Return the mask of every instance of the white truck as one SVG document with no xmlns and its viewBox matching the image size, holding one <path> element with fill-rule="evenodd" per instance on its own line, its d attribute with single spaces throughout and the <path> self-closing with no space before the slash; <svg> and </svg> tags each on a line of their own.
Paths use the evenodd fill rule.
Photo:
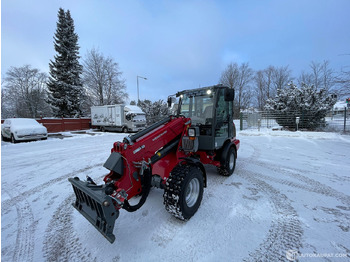
<svg viewBox="0 0 350 262">
<path fill-rule="evenodd" d="M 144 112 L 137 106 L 131 105 L 117 104 L 115 105 L 93 106 L 91 108 L 91 116 L 92 126 L 99 127 L 101 131 L 120 131 L 124 133 L 131 132 L 136 132 L 145 128 L 146 124 L 146 116 Z"/>
</svg>

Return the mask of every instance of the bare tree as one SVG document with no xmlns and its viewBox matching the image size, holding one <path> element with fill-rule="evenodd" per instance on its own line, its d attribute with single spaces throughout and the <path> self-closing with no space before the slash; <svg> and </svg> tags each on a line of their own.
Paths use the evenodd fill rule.
<svg viewBox="0 0 350 262">
<path fill-rule="evenodd" d="M 313 75 L 310 73 L 308 73 L 304 71 L 302 71 L 302 72 L 298 78 L 297 80 L 298 86 L 302 86 L 305 85 L 310 86 L 314 84 L 313 79 Z"/>
<path fill-rule="evenodd" d="M 336 83 L 338 87 L 335 93 L 337 93 L 339 98 L 349 98 L 350 96 L 350 71 L 341 71 L 341 73 L 336 77 L 335 78 L 335 83 Z"/>
<path fill-rule="evenodd" d="M 272 79 L 275 90 L 283 89 L 285 87 L 294 79 L 291 76 L 291 70 L 287 67 L 289 66 L 282 66 L 280 67 L 275 67 L 273 68 Z"/>
<path fill-rule="evenodd" d="M 256 86 L 255 92 L 256 94 L 257 102 L 259 110 L 262 110 L 265 104 L 265 82 L 263 70 L 258 70 L 260 71 L 257 71 L 254 79 Z"/>
<path fill-rule="evenodd" d="M 276 92 L 275 86 L 273 82 L 273 78 L 275 70 L 274 66 L 269 66 L 269 67 L 263 70 L 261 70 L 257 71 L 254 78 L 256 87 L 255 91 L 259 110 L 263 110 L 265 104 L 267 100 L 268 99 L 274 96 L 275 96 Z"/>
<path fill-rule="evenodd" d="M 8 103 L 7 94 L 8 93 L 6 88 L 4 87 L 5 83 L 4 79 L 2 77 L 1 82 L 1 117 L 2 119 L 6 118 L 10 116 L 9 111 L 10 113 L 10 104 Z"/>
<path fill-rule="evenodd" d="M 250 83 L 253 81 L 254 71 L 250 68 L 248 63 L 242 63 L 240 66 L 236 63 L 230 63 L 222 73 L 220 79 L 220 83 L 235 89 L 235 104 L 234 102 L 235 110 L 235 117 L 238 117 L 240 110 L 246 108 L 250 105 L 251 99 L 251 90 Z"/>
<path fill-rule="evenodd" d="M 126 90 L 125 80 L 121 78 L 122 73 L 119 69 L 119 65 L 110 57 L 106 57 L 96 49 L 91 49 L 93 50 L 89 50 L 83 62 L 83 82 L 86 89 L 86 93 L 89 99 L 89 103 L 92 105 L 99 105 L 116 104 L 125 102 L 128 96 Z"/>
<path fill-rule="evenodd" d="M 323 63 L 312 61 L 310 65 L 311 71 L 309 75 L 308 80 L 311 80 L 311 83 L 304 83 L 307 84 L 311 84 L 315 86 L 317 90 L 324 89 L 328 92 L 329 92 L 334 88 L 335 84 L 335 75 L 334 71 L 330 67 L 330 62 L 326 60 L 322 62 Z"/>
<path fill-rule="evenodd" d="M 330 91 L 334 88 L 335 82 L 335 74 L 332 68 L 330 68 L 330 62 L 326 60 L 322 63 L 321 67 L 322 73 L 322 81 L 321 79 L 322 86 L 325 90 L 329 92 Z"/>
<path fill-rule="evenodd" d="M 322 71 L 321 67 L 321 63 L 313 61 L 312 61 L 310 65 L 311 71 L 311 73 L 313 84 L 317 90 L 320 88 L 321 84 L 321 75 Z"/>
<path fill-rule="evenodd" d="M 20 117 L 30 117 L 34 118 L 50 113 L 49 108 L 46 102 L 47 96 L 47 75 L 41 72 L 37 69 L 33 69 L 29 64 L 21 67 L 11 67 L 6 73 L 5 81 L 2 84 L 2 98 L 6 100 L 5 106 L 9 115 Z"/>
</svg>

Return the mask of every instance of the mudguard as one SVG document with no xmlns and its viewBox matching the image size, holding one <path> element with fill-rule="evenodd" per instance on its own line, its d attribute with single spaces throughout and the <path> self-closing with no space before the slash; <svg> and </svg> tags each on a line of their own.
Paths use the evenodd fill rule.
<svg viewBox="0 0 350 262">
<path fill-rule="evenodd" d="M 201 170 L 203 174 L 204 186 L 205 187 L 207 187 L 207 176 L 206 171 L 203 164 L 198 159 L 190 157 L 180 157 L 180 159 L 184 160 L 190 163 L 191 164 L 198 166 Z"/>
<path fill-rule="evenodd" d="M 220 162 L 221 166 L 224 166 L 226 162 L 228 154 L 228 150 L 229 151 L 231 147 L 234 147 L 236 152 L 236 158 L 237 156 L 237 145 L 239 148 L 239 140 L 235 139 L 233 143 L 231 142 L 226 141 L 223 147 L 220 159 Z M 235 143 L 237 140 L 237 144 Z"/>
</svg>

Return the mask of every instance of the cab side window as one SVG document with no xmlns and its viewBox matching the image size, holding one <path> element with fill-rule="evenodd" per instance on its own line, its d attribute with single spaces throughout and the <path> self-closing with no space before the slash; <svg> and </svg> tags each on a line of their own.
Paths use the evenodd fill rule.
<svg viewBox="0 0 350 262">
<path fill-rule="evenodd" d="M 225 90 L 221 89 L 218 94 L 218 101 L 216 109 L 217 121 L 218 123 L 222 123 L 226 121 L 228 116 L 229 111 L 227 107 L 228 107 L 228 103 L 224 98 L 224 91 Z"/>
</svg>

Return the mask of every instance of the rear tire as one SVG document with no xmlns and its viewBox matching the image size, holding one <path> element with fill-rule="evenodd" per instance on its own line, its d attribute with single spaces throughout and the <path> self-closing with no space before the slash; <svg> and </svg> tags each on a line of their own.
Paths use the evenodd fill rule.
<svg viewBox="0 0 350 262">
<path fill-rule="evenodd" d="M 177 218 L 181 220 L 185 221 L 191 218 L 197 211 L 200 205 L 203 195 L 203 189 L 204 185 L 203 180 L 203 175 L 202 171 L 198 167 L 191 165 L 177 165 L 172 171 L 166 183 L 164 194 L 164 203 L 166 210 Z"/>
<path fill-rule="evenodd" d="M 234 147 L 230 147 L 230 148 L 227 154 L 225 163 L 219 167 L 218 168 L 218 172 L 220 175 L 227 176 L 231 176 L 233 173 L 235 169 L 236 163 L 236 151 Z"/>
</svg>

